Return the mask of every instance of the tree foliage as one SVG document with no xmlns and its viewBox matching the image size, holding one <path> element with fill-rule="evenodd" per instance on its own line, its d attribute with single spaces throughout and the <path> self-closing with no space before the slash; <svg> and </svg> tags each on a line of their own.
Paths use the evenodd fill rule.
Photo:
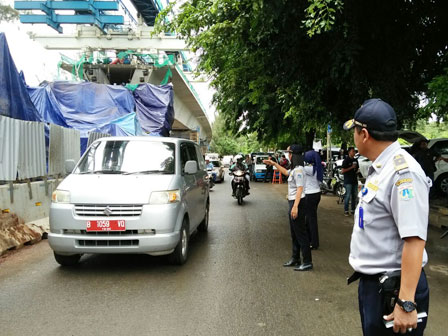
<svg viewBox="0 0 448 336">
<path fill-rule="evenodd" d="M 258 142 L 256 133 L 251 133 L 243 135 L 235 136 L 227 129 L 225 121 L 222 116 L 218 116 L 215 121 L 213 125 L 213 137 L 211 142 L 210 147 L 211 152 L 215 152 L 224 155 L 234 155 L 238 153 L 243 153 L 245 154 L 258 151 L 262 148 L 262 145 Z"/>
<path fill-rule="evenodd" d="M 212 85 L 218 90 L 214 99 L 229 128 L 236 132 L 244 125 L 246 133 L 256 131 L 260 140 L 275 142 L 290 142 L 303 139 L 307 132 L 324 134 L 328 122 L 333 125 L 334 134 L 338 133 L 343 122 L 351 117 L 365 99 L 379 96 L 394 107 L 401 122 L 413 122 L 417 117 L 424 117 L 429 111 L 419 110 L 419 97 L 428 90 L 427 84 L 434 78 L 441 75 L 447 63 L 448 2 L 441 0 L 364 0 L 311 0 L 307 1 L 285 0 L 188 0 L 178 7 L 176 15 L 167 20 L 174 5 L 166 9 L 158 19 L 159 30 L 177 31 L 200 56 L 199 70 L 213 77 Z"/>
<path fill-rule="evenodd" d="M 19 19 L 19 15 L 18 11 L 17 11 L 8 5 L 4 5 L 0 3 L 0 22 L 8 22 L 13 21 Z"/>
</svg>

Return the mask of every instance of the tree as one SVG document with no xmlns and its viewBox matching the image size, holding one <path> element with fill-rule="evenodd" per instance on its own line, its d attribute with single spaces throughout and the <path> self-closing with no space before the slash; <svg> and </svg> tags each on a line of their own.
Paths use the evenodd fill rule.
<svg viewBox="0 0 448 336">
<path fill-rule="evenodd" d="M 181 5 L 176 16 L 169 21 L 165 19 L 172 8 L 167 8 L 158 19 L 159 30 L 166 29 L 178 32 L 200 56 L 199 70 L 211 76 L 217 92 L 214 99 L 229 128 L 236 132 L 244 125 L 244 132 L 257 132 L 259 139 L 268 142 L 278 142 L 280 138 L 292 142 L 309 139 L 316 133 L 322 137 L 328 123 L 332 124 L 334 132 L 337 136 L 343 122 L 351 117 L 364 100 L 373 97 L 383 98 L 394 107 L 401 122 L 415 123 L 416 117 L 429 113 L 419 109 L 419 97 L 428 90 L 427 83 L 442 73 L 447 64 L 447 29 L 448 3 L 442 0 L 396 1 L 367 0 L 363 1 L 312 0 L 308 2 L 291 0 L 190 0 Z"/>
<path fill-rule="evenodd" d="M 215 121 L 213 125 L 213 137 L 211 142 L 210 147 L 211 152 L 215 152 L 221 155 L 234 155 L 238 153 L 242 153 L 245 154 L 253 152 L 259 151 L 262 146 L 258 141 L 256 133 L 251 133 L 243 135 L 236 137 L 227 129 L 226 125 L 225 120 L 222 116 L 218 116 Z"/>
<path fill-rule="evenodd" d="M 4 21 L 8 22 L 13 21 L 19 19 L 19 13 L 14 9 L 8 5 L 4 5 L 0 3 L 0 22 Z"/>
</svg>

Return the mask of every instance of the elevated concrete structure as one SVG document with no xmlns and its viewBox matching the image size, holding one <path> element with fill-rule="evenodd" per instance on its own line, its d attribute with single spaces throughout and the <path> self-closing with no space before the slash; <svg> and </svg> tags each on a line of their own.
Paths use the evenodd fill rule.
<svg viewBox="0 0 448 336">
<path fill-rule="evenodd" d="M 193 140 L 197 140 L 201 146 L 205 150 L 211 140 L 212 134 L 212 130 L 205 109 L 202 105 L 198 96 L 193 87 L 183 72 L 178 64 L 165 66 L 161 68 L 157 68 L 153 65 L 148 65 L 140 64 L 136 65 L 128 64 L 84 64 L 84 78 L 92 82 L 114 85 L 149 83 L 158 85 L 162 82 L 166 75 L 168 70 L 171 70 L 172 76 L 170 80 L 174 89 L 174 105 L 175 119 L 172 131 L 172 136 L 188 138 Z M 63 64 L 62 68 L 67 71 L 72 72 L 72 65 L 67 64 Z"/>
</svg>

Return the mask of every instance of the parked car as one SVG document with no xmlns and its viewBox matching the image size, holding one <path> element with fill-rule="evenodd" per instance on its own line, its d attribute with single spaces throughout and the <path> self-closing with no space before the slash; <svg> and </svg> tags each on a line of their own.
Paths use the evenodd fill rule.
<svg viewBox="0 0 448 336">
<path fill-rule="evenodd" d="M 110 137 L 97 140 L 89 147 L 76 166 L 73 160 L 66 161 L 66 170 L 72 173 L 65 178 L 53 194 L 50 210 L 50 226 L 49 243 L 54 252 L 56 261 L 62 265 L 75 265 L 83 254 L 126 253 L 138 253 L 154 255 L 163 255 L 170 254 L 171 261 L 176 264 L 184 264 L 188 257 L 190 235 L 196 230 L 207 231 L 209 214 L 209 193 L 205 163 L 198 145 L 189 140 L 158 137 Z"/>
<path fill-rule="evenodd" d="M 445 194 L 448 194 L 448 163 L 442 160 L 435 161 L 436 170 L 434 174 L 434 185 L 437 190 Z M 440 156 L 448 159 L 448 138 L 436 138 L 434 139 L 430 139 L 428 143 L 428 147 L 432 154 L 435 158 Z M 425 140 L 428 141 L 424 136 L 417 132 L 411 131 L 399 131 L 399 137 L 410 143 L 415 143 L 421 140 Z M 368 170 L 371 164 L 370 160 L 364 157 L 363 160 L 358 159 L 360 167 L 360 171 L 364 178 L 366 178 Z M 411 147 L 407 145 L 400 146 L 409 152 Z"/>
</svg>

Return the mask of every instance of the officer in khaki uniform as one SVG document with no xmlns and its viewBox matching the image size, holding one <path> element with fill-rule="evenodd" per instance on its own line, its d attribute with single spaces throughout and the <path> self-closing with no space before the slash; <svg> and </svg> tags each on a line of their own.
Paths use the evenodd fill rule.
<svg viewBox="0 0 448 336">
<path fill-rule="evenodd" d="M 393 335 L 393 331 L 413 335 L 423 335 L 427 318 L 420 318 L 421 322 L 417 323 L 417 312 L 428 312 L 429 298 L 429 289 L 423 268 L 427 262 L 428 258 L 424 247 L 427 235 L 429 203 L 428 198 L 431 182 L 426 176 L 418 163 L 397 143 L 396 116 L 392 106 L 379 99 L 368 99 L 357 111 L 354 118 L 344 123 L 344 130 L 354 129 L 354 142 L 360 153 L 372 161 L 364 187 L 359 194 L 359 201 L 355 214 L 355 220 L 351 242 L 349 261 L 355 272 L 349 279 L 350 283 L 360 278 L 358 295 L 363 335 Z M 379 292 L 380 285 L 388 278 L 396 280 L 396 299 L 390 298 Z M 389 320 L 393 320 L 393 327 L 387 329 L 384 323 Z M 384 308 L 389 303 L 390 311 L 386 313 Z"/>
</svg>

